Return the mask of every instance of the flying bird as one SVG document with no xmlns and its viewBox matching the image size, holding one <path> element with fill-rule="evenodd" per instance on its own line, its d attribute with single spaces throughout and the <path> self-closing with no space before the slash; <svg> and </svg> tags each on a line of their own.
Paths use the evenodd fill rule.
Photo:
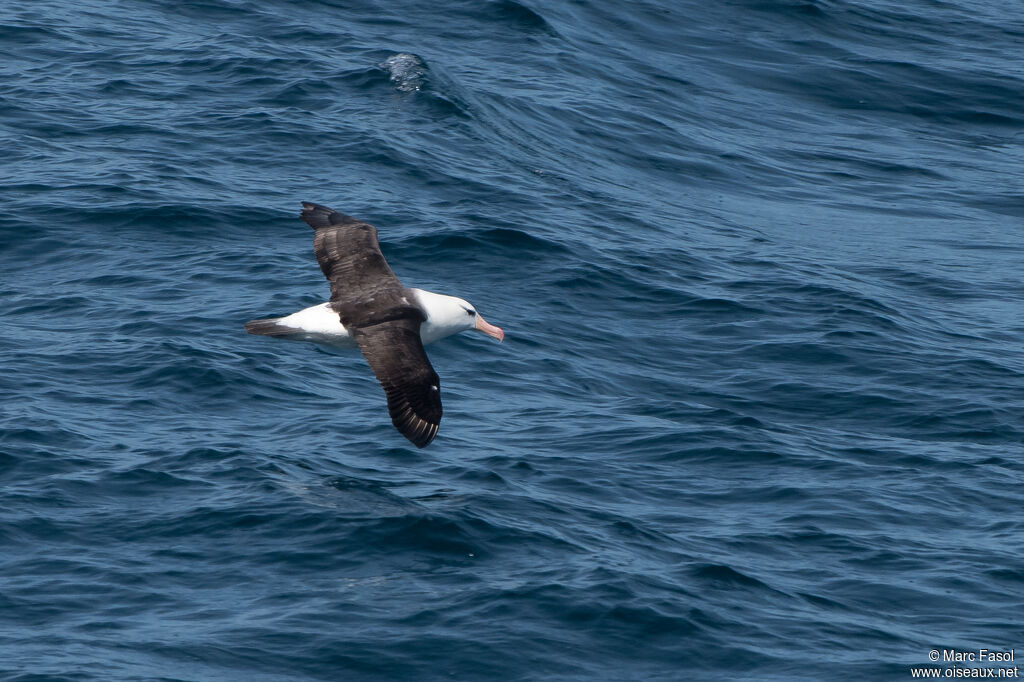
<svg viewBox="0 0 1024 682">
<path fill-rule="evenodd" d="M 245 324 L 246 331 L 252 334 L 302 341 L 343 348 L 358 347 L 384 389 L 392 422 L 399 432 L 420 449 L 436 437 L 442 415 L 439 378 L 425 353 L 424 345 L 462 331 L 474 329 L 503 341 L 503 330 L 486 322 L 471 304 L 460 298 L 403 286 L 390 268 L 379 247 L 376 227 L 321 205 L 303 202 L 301 218 L 314 229 L 314 251 L 320 266 L 330 285 L 330 300 L 283 317 L 251 320 Z"/>
</svg>

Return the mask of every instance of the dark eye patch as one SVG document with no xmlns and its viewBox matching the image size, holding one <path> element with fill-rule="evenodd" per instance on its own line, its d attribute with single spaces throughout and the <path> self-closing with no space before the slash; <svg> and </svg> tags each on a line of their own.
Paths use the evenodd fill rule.
<svg viewBox="0 0 1024 682">
<path fill-rule="evenodd" d="M 469 315 L 471 316 L 476 314 L 475 310 L 470 309 L 466 309 L 464 308 L 466 311 L 467 315 Z"/>
</svg>

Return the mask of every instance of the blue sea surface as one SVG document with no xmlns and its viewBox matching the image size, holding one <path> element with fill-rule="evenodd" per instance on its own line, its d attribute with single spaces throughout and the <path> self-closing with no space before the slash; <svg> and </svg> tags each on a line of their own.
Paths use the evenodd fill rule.
<svg viewBox="0 0 1024 682">
<path fill-rule="evenodd" d="M 0 6 L 0 680 L 909 680 L 915 667 L 1012 669 L 1017 663 L 930 663 L 929 651 L 1024 651 L 1024 21 L 1016 4 L 981 0 L 447 0 L 438 3 L 362 0 L 44 0 Z M 381 389 L 361 355 L 244 334 L 245 320 L 294 312 L 329 296 L 312 252 L 312 231 L 298 219 L 299 201 L 319 202 L 377 225 L 384 254 L 404 284 L 463 297 L 508 334 L 503 344 L 469 332 L 427 347 L 442 384 L 445 416 L 435 443 L 419 451 L 392 428 Z"/>
</svg>

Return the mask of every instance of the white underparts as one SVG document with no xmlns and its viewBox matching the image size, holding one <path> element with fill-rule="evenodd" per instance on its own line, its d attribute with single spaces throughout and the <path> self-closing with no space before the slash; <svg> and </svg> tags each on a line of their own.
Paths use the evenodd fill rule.
<svg viewBox="0 0 1024 682">
<path fill-rule="evenodd" d="M 328 303 L 323 303 L 299 311 L 290 315 L 278 319 L 278 324 L 295 330 L 296 333 L 283 337 L 291 340 L 304 341 L 343 348 L 353 348 L 358 347 L 346 328 L 341 324 L 338 313 L 331 309 Z"/>
</svg>

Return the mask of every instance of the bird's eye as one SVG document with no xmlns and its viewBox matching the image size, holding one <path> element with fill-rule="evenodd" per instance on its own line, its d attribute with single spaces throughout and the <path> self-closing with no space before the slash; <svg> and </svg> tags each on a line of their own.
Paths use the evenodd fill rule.
<svg viewBox="0 0 1024 682">
<path fill-rule="evenodd" d="M 476 311 L 471 309 L 465 309 L 467 314 L 471 316 L 476 315 Z"/>
</svg>

